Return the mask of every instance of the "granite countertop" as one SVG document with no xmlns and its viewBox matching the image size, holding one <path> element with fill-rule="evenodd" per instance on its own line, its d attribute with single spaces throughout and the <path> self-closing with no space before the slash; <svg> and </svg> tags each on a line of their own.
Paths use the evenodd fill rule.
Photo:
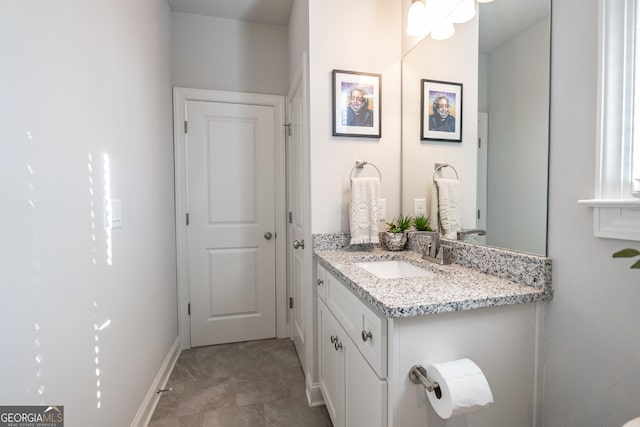
<svg viewBox="0 0 640 427">
<path fill-rule="evenodd" d="M 340 280 L 363 300 L 386 317 L 391 318 L 398 318 L 457 311 L 512 304 L 524 303 L 548 300 L 553 296 L 549 287 L 536 287 L 519 283 L 455 264 L 441 265 L 423 260 L 420 254 L 413 251 L 390 252 L 377 247 L 370 250 L 316 250 L 315 255 L 319 263 Z M 424 268 L 434 274 L 424 277 L 396 279 L 382 279 L 354 264 L 374 260 L 402 260 Z"/>
</svg>

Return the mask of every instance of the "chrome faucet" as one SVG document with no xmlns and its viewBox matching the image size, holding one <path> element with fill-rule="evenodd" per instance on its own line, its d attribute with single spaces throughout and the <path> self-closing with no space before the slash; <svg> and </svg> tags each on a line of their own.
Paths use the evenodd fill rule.
<svg viewBox="0 0 640 427">
<path fill-rule="evenodd" d="M 486 235 L 486 231 L 482 229 L 467 229 L 469 230 L 458 231 L 457 234 L 457 240 L 463 240 L 466 236 L 474 234 L 476 234 L 480 236 Z"/>
<path fill-rule="evenodd" d="M 440 236 L 439 232 L 424 232 L 423 234 L 427 235 L 430 240 L 423 254 L 423 259 L 433 262 L 441 264 L 451 264 L 450 248 L 445 246 L 441 246 L 440 241 Z"/>
</svg>

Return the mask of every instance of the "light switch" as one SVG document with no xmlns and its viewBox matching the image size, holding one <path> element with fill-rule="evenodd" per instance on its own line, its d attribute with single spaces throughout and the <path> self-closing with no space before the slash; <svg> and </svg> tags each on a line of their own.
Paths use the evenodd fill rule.
<svg viewBox="0 0 640 427">
<path fill-rule="evenodd" d="M 384 221 L 386 218 L 386 199 L 379 199 L 378 208 L 378 217 L 379 221 Z"/>
<path fill-rule="evenodd" d="M 104 204 L 104 228 L 107 229 L 122 228 L 122 201 L 118 199 L 105 199 Z"/>
<path fill-rule="evenodd" d="M 424 199 L 414 199 L 414 215 L 416 216 L 423 215 L 421 216 L 426 216 L 426 199 L 422 198 Z"/>
<path fill-rule="evenodd" d="M 118 199 L 112 199 L 112 228 L 121 228 L 122 226 L 122 201 Z"/>
</svg>

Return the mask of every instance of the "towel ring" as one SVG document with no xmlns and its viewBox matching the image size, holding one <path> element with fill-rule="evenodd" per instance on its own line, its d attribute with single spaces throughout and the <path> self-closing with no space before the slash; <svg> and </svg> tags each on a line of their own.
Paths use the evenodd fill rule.
<svg viewBox="0 0 640 427">
<path fill-rule="evenodd" d="M 445 163 L 441 164 L 442 163 L 436 163 L 435 165 L 435 169 L 432 178 L 432 180 L 435 180 L 435 176 L 437 172 L 446 167 L 452 168 L 456 176 L 456 179 L 460 179 L 459 178 L 457 171 L 454 167 L 449 164 Z"/>
<path fill-rule="evenodd" d="M 363 169 L 365 165 L 369 165 L 373 167 L 377 170 L 380 180 L 382 180 L 382 176 L 380 171 L 378 167 L 375 165 L 369 162 L 365 161 L 356 161 L 355 165 L 352 169 L 350 173 L 350 181 L 354 180 L 353 179 L 353 172 L 357 169 Z"/>
</svg>

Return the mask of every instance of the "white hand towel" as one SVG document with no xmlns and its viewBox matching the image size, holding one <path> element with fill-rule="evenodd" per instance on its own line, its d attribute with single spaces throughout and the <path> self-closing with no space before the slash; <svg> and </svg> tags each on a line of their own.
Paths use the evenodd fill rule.
<svg viewBox="0 0 640 427">
<path fill-rule="evenodd" d="M 439 178 L 434 180 L 434 190 L 437 196 L 438 229 L 440 230 L 440 234 L 449 239 L 456 239 L 456 233 L 461 230 L 458 207 L 458 199 L 457 194 L 458 180 L 454 179 L 445 179 Z"/>
<path fill-rule="evenodd" d="M 364 177 L 360 178 L 352 178 L 351 183 L 350 206 L 349 212 L 350 222 L 351 244 L 379 243 L 378 228 L 378 207 L 380 180 L 374 177 Z"/>
</svg>

